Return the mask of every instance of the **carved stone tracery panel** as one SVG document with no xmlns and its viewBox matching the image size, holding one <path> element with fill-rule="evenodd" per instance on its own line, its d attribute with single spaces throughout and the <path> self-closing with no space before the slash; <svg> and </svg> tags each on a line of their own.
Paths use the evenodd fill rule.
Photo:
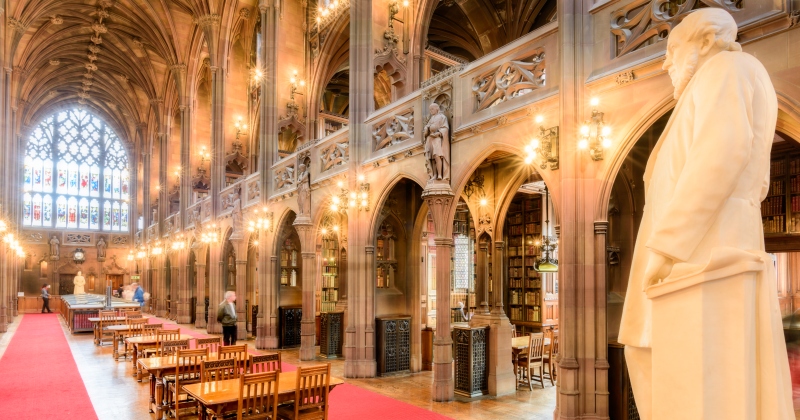
<svg viewBox="0 0 800 420">
<path fill-rule="evenodd" d="M 397 144 L 414 136 L 414 109 L 408 109 L 372 126 L 373 128 L 373 139 L 376 151 L 392 145 Z"/>
<path fill-rule="evenodd" d="M 511 60 L 497 67 L 486 71 L 473 80 L 473 91 L 476 98 L 475 111 L 481 111 L 511 99 L 525 95 L 545 86 L 545 50 L 541 48 L 519 60 Z"/>
<path fill-rule="evenodd" d="M 320 155 L 320 172 L 325 172 L 336 166 L 349 162 L 349 143 L 346 138 L 344 141 L 331 143 L 328 147 L 321 150 Z"/>
</svg>

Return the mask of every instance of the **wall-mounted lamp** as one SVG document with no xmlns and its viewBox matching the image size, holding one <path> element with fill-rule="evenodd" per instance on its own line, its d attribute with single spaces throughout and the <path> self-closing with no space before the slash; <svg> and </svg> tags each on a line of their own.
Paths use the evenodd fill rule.
<svg viewBox="0 0 800 420">
<path fill-rule="evenodd" d="M 208 227 L 203 228 L 203 231 L 200 236 L 200 240 L 204 243 L 209 244 L 218 242 L 219 240 L 218 227 L 217 229 L 216 223 L 213 223 Z"/>
<path fill-rule="evenodd" d="M 160 241 L 157 241 L 152 249 L 151 254 L 155 256 L 157 256 L 163 254 L 163 249 L 161 245 Z"/>
<path fill-rule="evenodd" d="M 488 200 L 485 198 L 481 198 L 479 201 L 479 205 L 482 207 L 484 207 L 488 205 Z"/>
<path fill-rule="evenodd" d="M 536 239 L 535 245 L 540 248 L 541 253 L 539 258 L 536 258 L 534 262 L 534 269 L 538 272 L 558 272 L 558 260 L 555 255 L 558 244 L 558 237 L 548 235 L 549 231 L 549 191 L 545 185 L 545 208 L 546 214 L 545 225 L 545 229 L 541 237 Z"/>
<path fill-rule="evenodd" d="M 369 184 L 364 181 L 364 176 L 359 174 L 358 179 L 360 183 L 358 192 L 347 189 L 342 181 L 337 182 L 337 187 L 340 188 L 340 193 L 331 195 L 331 202 L 330 209 L 335 212 L 345 212 L 352 208 L 358 208 L 359 211 L 369 211 Z"/>
<path fill-rule="evenodd" d="M 590 155 L 594 161 L 598 161 L 603 159 L 603 151 L 611 146 L 611 141 L 608 137 L 611 132 L 610 127 L 605 125 L 603 112 L 598 111 L 599 98 L 593 98 L 589 101 L 592 108 L 591 118 L 582 125 L 580 129 L 581 138 L 578 144 L 579 149 L 585 149 L 589 148 Z"/>
<path fill-rule="evenodd" d="M 136 258 L 140 260 L 141 260 L 147 257 L 147 252 L 145 247 L 143 246 L 137 251 L 136 256 Z"/>
<path fill-rule="evenodd" d="M 252 233 L 259 231 L 272 231 L 273 227 L 273 213 L 269 211 L 268 207 L 265 206 L 260 212 L 258 209 L 255 212 L 255 220 L 248 221 L 248 231 Z M 258 245 L 256 240 L 253 245 Z"/>
<path fill-rule="evenodd" d="M 542 116 L 535 116 L 535 123 L 539 125 L 539 132 L 538 136 L 531 139 L 529 144 L 524 147 L 526 153 L 525 164 L 532 164 L 538 157 L 540 169 L 545 169 L 549 166 L 552 171 L 558 169 L 559 161 L 558 126 L 545 129 L 541 124 L 544 120 Z"/>
<path fill-rule="evenodd" d="M 242 122 L 242 117 L 238 115 L 236 122 L 235 121 L 234 126 L 236 129 L 236 139 L 240 139 L 239 138 L 241 134 L 247 135 L 248 124 Z"/>
<path fill-rule="evenodd" d="M 181 233 L 172 241 L 171 246 L 170 248 L 174 251 L 178 251 L 182 250 L 186 248 L 186 241 L 185 241 L 182 233 Z"/>
<path fill-rule="evenodd" d="M 396 21 L 403 24 L 402 36 L 403 54 L 409 54 L 409 31 L 408 29 L 410 25 L 406 24 L 404 20 L 408 18 L 408 12 L 409 0 L 403 0 L 402 2 L 394 1 L 389 4 L 389 21 L 388 25 L 390 29 L 389 29 L 393 34 L 393 22 Z M 400 8 L 401 4 L 403 11 L 403 20 L 399 19 L 396 17 L 400 12 Z"/>
<path fill-rule="evenodd" d="M 327 5 L 323 5 L 323 0 L 318 0 L 317 15 L 316 17 L 317 29 L 323 24 L 328 22 L 331 17 L 335 16 L 339 8 L 350 2 L 345 1 L 333 0 L 328 2 Z"/>
<path fill-rule="evenodd" d="M 201 158 L 200 168 L 203 168 L 205 162 L 210 160 L 211 157 L 205 146 L 201 146 L 201 149 L 199 153 Z"/>
<path fill-rule="evenodd" d="M 295 94 L 299 95 L 303 95 L 299 90 L 298 86 L 303 88 L 305 85 L 305 81 L 298 78 L 298 72 L 295 70 L 290 80 L 291 88 L 290 98 L 293 102 L 295 99 Z"/>
<path fill-rule="evenodd" d="M 129 261 L 133 261 L 135 259 L 135 255 L 133 250 L 130 250 L 128 255 L 127 256 L 127 260 Z"/>
</svg>

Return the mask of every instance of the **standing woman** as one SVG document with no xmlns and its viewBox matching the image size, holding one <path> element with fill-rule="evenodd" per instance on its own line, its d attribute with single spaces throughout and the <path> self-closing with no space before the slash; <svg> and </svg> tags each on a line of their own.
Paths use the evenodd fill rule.
<svg viewBox="0 0 800 420">
<path fill-rule="evenodd" d="M 41 296 L 43 300 L 42 314 L 43 313 L 45 313 L 45 309 L 48 313 L 52 313 L 52 312 L 49 306 L 49 300 L 50 296 L 48 290 L 50 287 L 49 285 L 45 283 L 42 287 L 41 292 Z"/>
</svg>

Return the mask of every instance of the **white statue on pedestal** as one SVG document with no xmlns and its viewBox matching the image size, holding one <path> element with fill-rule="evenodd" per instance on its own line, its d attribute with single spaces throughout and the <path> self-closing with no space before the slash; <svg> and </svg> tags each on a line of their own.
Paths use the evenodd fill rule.
<svg viewBox="0 0 800 420">
<path fill-rule="evenodd" d="M 736 40 L 737 26 L 732 17 L 722 9 L 708 7 L 691 13 L 670 33 L 664 67 L 672 79 L 678 101 L 662 135 L 651 154 L 644 175 L 646 204 L 636 243 L 618 341 L 626 345 L 625 354 L 637 407 L 643 420 L 691 419 L 760 420 L 794 419 L 787 355 L 782 329 L 772 259 L 764 251 L 763 231 L 759 203 L 766 197 L 769 185 L 770 154 L 777 116 L 777 98 L 767 72 L 758 60 L 742 51 Z"/>
<path fill-rule="evenodd" d="M 75 276 L 73 281 L 74 287 L 73 295 L 74 294 L 84 294 L 86 293 L 84 289 L 84 288 L 86 281 L 84 277 L 82 275 L 81 271 L 78 271 L 77 275 Z"/>
</svg>

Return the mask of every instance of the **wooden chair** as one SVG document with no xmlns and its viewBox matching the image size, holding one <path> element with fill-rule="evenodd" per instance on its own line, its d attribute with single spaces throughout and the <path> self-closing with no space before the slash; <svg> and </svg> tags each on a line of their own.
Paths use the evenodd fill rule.
<svg viewBox="0 0 800 420">
<path fill-rule="evenodd" d="M 196 348 L 208 348 L 210 353 L 218 353 L 219 349 L 222 344 L 222 340 L 221 337 L 211 337 L 207 338 L 196 338 Z"/>
<path fill-rule="evenodd" d="M 518 363 L 519 368 L 523 369 L 522 374 L 523 379 L 527 378 L 527 382 L 531 391 L 532 389 L 532 371 L 537 368 L 539 369 L 539 373 L 538 377 L 544 389 L 543 374 L 543 367 L 544 333 L 530 333 L 531 340 L 528 349 L 527 357 L 521 357 Z"/>
<path fill-rule="evenodd" d="M 512 324 L 511 327 L 511 334 L 512 338 L 516 338 L 518 335 L 517 336 L 516 326 Z"/>
<path fill-rule="evenodd" d="M 157 344 L 155 348 L 146 348 L 142 350 L 141 357 L 151 357 L 157 352 L 158 344 L 164 341 L 180 340 L 180 329 L 156 329 L 154 334 Z"/>
<path fill-rule="evenodd" d="M 262 355 L 250 355 L 250 360 L 249 373 L 261 373 L 273 371 L 281 372 L 281 353 L 276 352 Z"/>
<path fill-rule="evenodd" d="M 183 340 L 166 340 L 160 341 L 156 350 L 155 356 L 159 357 L 172 356 L 176 354 L 180 350 L 186 350 L 190 348 L 189 339 Z"/>
<path fill-rule="evenodd" d="M 186 395 L 182 388 L 185 385 L 201 382 L 201 369 L 202 361 L 208 358 L 209 353 L 207 348 L 202 349 L 179 349 L 176 353 L 177 362 L 176 373 L 173 377 L 165 376 L 163 379 L 165 388 L 167 389 L 165 407 L 168 415 L 174 415 L 175 419 L 180 419 L 180 408 L 195 407 L 197 402 L 188 398 L 188 394 L 185 399 L 181 399 L 181 395 Z"/>
<path fill-rule="evenodd" d="M 201 382 L 204 383 L 232 379 L 237 379 L 239 376 L 235 368 L 235 359 L 223 359 L 221 360 L 207 360 L 202 362 L 201 367 Z"/>
<path fill-rule="evenodd" d="M 547 352 L 543 355 L 543 364 L 547 369 L 548 375 L 552 385 L 553 385 L 557 375 L 556 367 L 557 367 L 555 360 L 558 354 L 559 338 L 559 334 L 557 330 L 556 331 L 552 331 L 550 339 L 550 345 Z"/>
<path fill-rule="evenodd" d="M 276 420 L 278 415 L 278 398 L 279 392 L 278 388 L 280 372 L 274 371 L 270 372 L 245 374 L 240 377 L 240 391 L 238 401 L 237 420 L 250 419 L 265 419 Z"/>
<path fill-rule="evenodd" d="M 125 314 L 126 319 L 138 319 L 143 318 L 141 311 L 136 310 L 138 311 L 130 311 L 126 313 Z"/>
<path fill-rule="evenodd" d="M 237 368 L 242 373 L 246 372 L 246 366 L 248 361 L 247 344 L 242 345 L 224 346 L 219 347 L 218 352 L 218 359 L 226 359 L 230 358 L 236 360 L 236 364 Z"/>
<path fill-rule="evenodd" d="M 148 320 L 144 318 L 127 318 L 125 322 L 129 329 L 123 336 L 130 337 L 138 337 L 143 335 L 144 326 L 148 324 Z M 125 349 L 122 355 L 126 358 L 131 355 L 133 350 L 128 348 L 127 343 L 125 343 Z M 124 339 L 120 341 L 124 341 Z"/>
<path fill-rule="evenodd" d="M 112 310 L 107 311 L 101 310 L 98 315 L 99 315 L 98 330 L 99 328 L 98 340 L 98 344 L 102 346 L 102 345 L 107 344 L 112 344 L 114 335 L 113 331 L 106 331 L 105 328 L 113 325 L 117 325 L 120 323 L 116 319 L 116 312 Z M 104 340 L 105 337 L 111 337 L 111 340 Z"/>
<path fill-rule="evenodd" d="M 279 407 L 278 414 L 280 419 L 305 420 L 321 419 L 327 420 L 329 403 L 328 399 L 330 378 L 330 372 L 331 366 L 329 362 L 328 364 L 319 366 L 303 367 L 297 367 L 297 376 L 296 389 L 293 403 Z"/>
</svg>

